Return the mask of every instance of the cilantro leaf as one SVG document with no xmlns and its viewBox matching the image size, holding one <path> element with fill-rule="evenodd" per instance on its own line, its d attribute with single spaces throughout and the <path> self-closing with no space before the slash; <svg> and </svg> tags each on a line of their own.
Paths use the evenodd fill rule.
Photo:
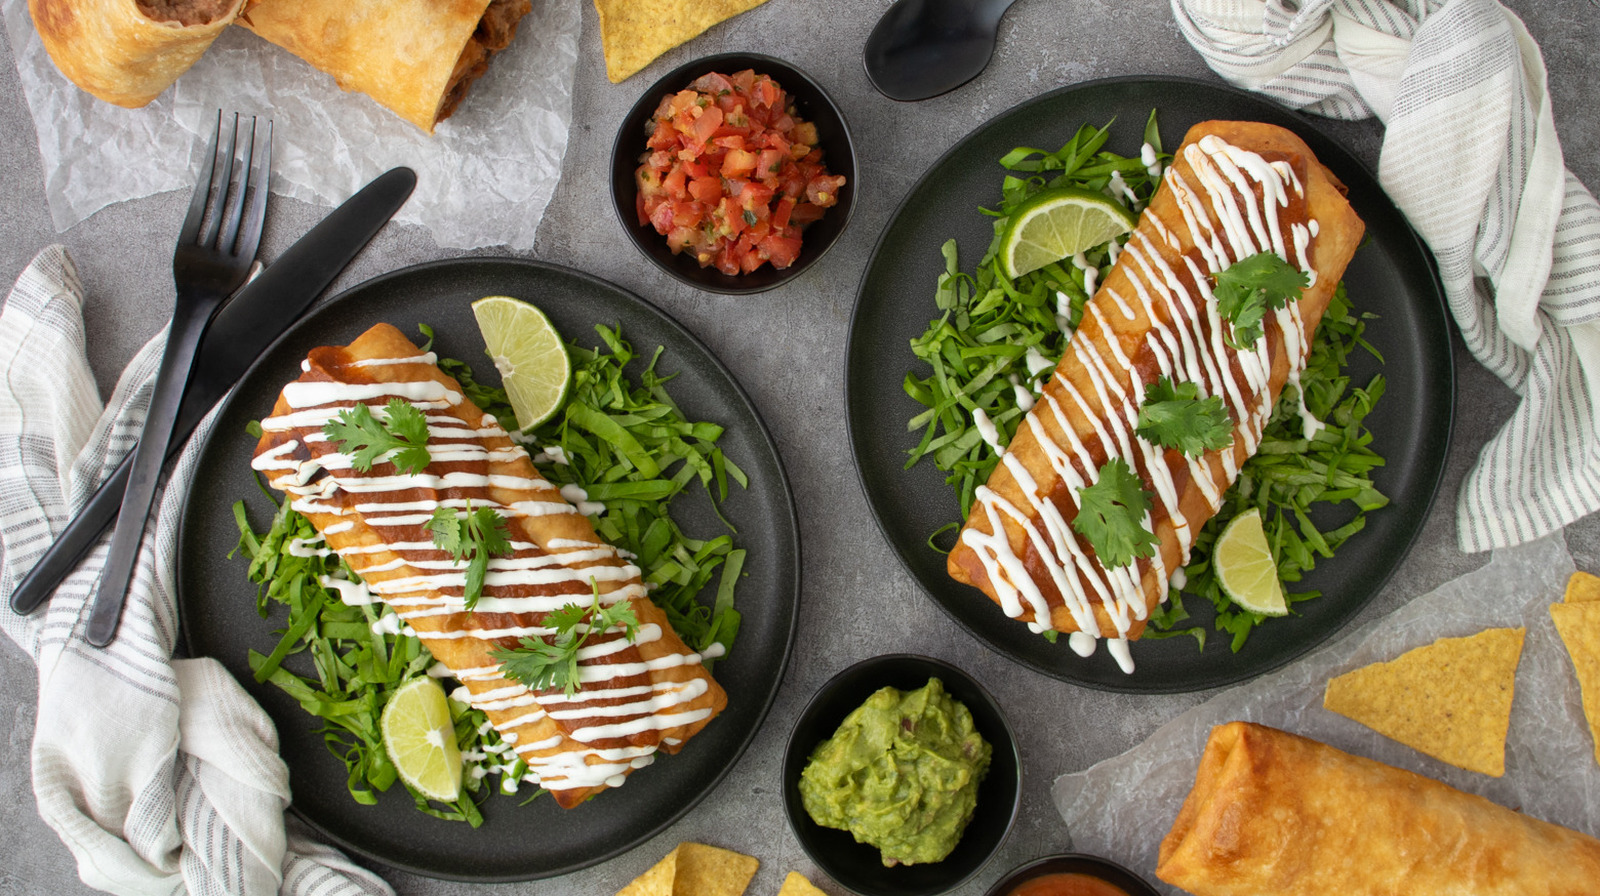
<svg viewBox="0 0 1600 896">
<path fill-rule="evenodd" d="M 468 561 L 463 598 L 466 610 L 471 611 L 481 596 L 490 556 L 508 556 L 512 551 L 505 520 L 493 508 L 483 507 L 474 510 L 469 506 L 462 515 L 452 508 L 439 506 L 426 525 L 437 548 L 452 555 L 457 562 Z"/>
<path fill-rule="evenodd" d="M 1143 520 L 1151 505 L 1151 499 L 1142 482 L 1123 458 L 1112 458 L 1102 465 L 1096 482 L 1079 490 L 1079 512 L 1072 522 L 1073 528 L 1088 541 L 1103 565 L 1108 569 L 1128 565 L 1137 558 L 1152 556 L 1159 542 L 1151 532 L 1144 528 Z"/>
<path fill-rule="evenodd" d="M 602 608 L 596 584 L 592 606 L 570 603 L 548 614 L 542 624 L 554 630 L 549 640 L 541 637 L 523 637 L 515 648 L 498 647 L 491 651 L 491 656 L 499 661 L 506 674 L 536 691 L 562 688 L 569 697 L 581 689 L 578 659 L 579 650 L 592 634 L 621 628 L 630 644 L 635 640 L 639 623 L 630 603 L 624 600 Z"/>
<path fill-rule="evenodd" d="M 1270 251 L 1240 259 L 1216 275 L 1216 283 L 1213 293 L 1218 302 L 1219 312 L 1233 323 L 1233 330 L 1225 338 L 1230 347 L 1240 350 L 1250 349 L 1263 333 L 1261 323 L 1267 311 L 1283 308 L 1291 301 L 1298 300 L 1308 283 L 1308 276 Z"/>
<path fill-rule="evenodd" d="M 1232 442 L 1233 424 L 1220 395 L 1200 399 L 1198 384 L 1191 382 L 1174 383 L 1170 378 L 1163 376 L 1146 388 L 1145 399 L 1140 409 L 1136 433 L 1153 443 L 1166 448 L 1174 448 L 1189 456 L 1199 456 L 1207 450 L 1224 448 Z"/>
<path fill-rule="evenodd" d="M 392 398 L 385 407 L 385 417 L 381 421 L 374 416 L 369 406 L 361 403 L 341 412 L 323 426 L 323 431 L 329 440 L 338 443 L 339 452 L 351 455 L 351 466 L 359 472 L 368 472 L 373 465 L 392 453 L 387 459 L 400 471 L 413 474 L 421 471 L 432 459 L 427 449 L 428 429 L 424 414 L 418 408 L 399 398 Z"/>
</svg>

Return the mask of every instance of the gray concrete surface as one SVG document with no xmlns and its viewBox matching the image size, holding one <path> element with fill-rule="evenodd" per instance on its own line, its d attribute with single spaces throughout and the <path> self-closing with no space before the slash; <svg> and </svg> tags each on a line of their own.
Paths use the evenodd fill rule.
<svg viewBox="0 0 1600 896">
<path fill-rule="evenodd" d="M 862 41 L 889 0 L 830 3 L 774 0 L 660 59 L 639 77 L 615 86 L 605 80 L 593 6 L 585 5 L 573 129 L 563 179 L 531 255 L 591 272 L 648 297 L 709 343 L 761 406 L 788 467 L 800 511 L 805 558 L 805 588 L 795 656 L 768 724 L 716 793 L 661 836 L 622 857 L 567 877 L 527 884 L 472 886 L 383 871 L 401 894 L 610 894 L 683 839 L 703 840 L 757 855 L 763 866 L 749 893 L 770 896 L 790 868 L 811 874 L 828 893 L 845 892 L 816 873 L 784 823 L 776 779 L 788 723 L 827 676 L 862 658 L 891 649 L 930 653 L 961 664 L 991 686 L 1021 735 L 1026 790 L 1019 821 L 997 859 L 958 893 L 981 894 L 1004 870 L 1067 845 L 1066 831 L 1047 796 L 1052 778 L 1120 753 L 1208 694 L 1136 698 L 1083 690 L 1018 667 L 969 637 L 926 599 L 881 538 L 854 479 L 842 416 L 843 355 L 856 286 L 878 232 L 923 169 L 962 135 L 1013 104 L 1054 87 L 1098 77 L 1149 73 L 1215 78 L 1183 41 L 1162 0 L 1024 0 L 1007 14 L 995 61 L 977 81 L 952 94 L 919 104 L 898 105 L 874 93 L 860 69 Z M 720 298 L 666 281 L 625 242 L 608 204 L 606 164 L 616 123 L 640 92 L 663 72 L 696 56 L 729 50 L 765 51 L 797 63 L 829 88 L 848 114 L 860 154 L 857 209 L 846 237 L 821 265 L 785 288 L 751 299 Z M 32 122 L 22 104 L 9 51 L 0 44 L 0 283 L 9 285 L 35 251 L 55 240 L 69 245 L 89 287 L 88 324 L 96 376 L 105 391 L 134 350 L 160 327 L 170 307 L 169 238 L 150 235 L 150 221 L 179 221 L 183 196 L 171 193 L 108 208 L 63 234 L 54 233 L 46 211 Z M 34 672 L 8 641 L 0 650 L 0 716 L 10 722 L 0 747 L 0 848 L 0 894 L 84 894 L 69 854 L 37 816 L 29 784 L 28 753 L 34 717 Z M 1457 551 L 1453 515 L 1456 492 L 1478 449 L 1512 410 L 1512 396 L 1458 346 L 1458 424 L 1445 481 L 1420 542 L 1397 576 L 1361 618 L 1372 618 L 1484 562 Z M 1512 2 L 1545 50 L 1556 120 L 1569 165 L 1591 189 L 1600 188 L 1600 116 L 1586 82 L 1600 38 L 1600 12 L 1591 2 Z M 451 255 L 419 229 L 391 224 L 340 279 L 337 289 L 405 264 Z M 262 248 L 272 258 L 326 210 L 278 198 Z M 1582 567 L 1600 569 L 1600 521 L 1593 517 L 1568 529 L 1568 542 Z M 1372 122 L 1327 125 L 1371 165 L 1376 161 L 1380 129 Z"/>
</svg>

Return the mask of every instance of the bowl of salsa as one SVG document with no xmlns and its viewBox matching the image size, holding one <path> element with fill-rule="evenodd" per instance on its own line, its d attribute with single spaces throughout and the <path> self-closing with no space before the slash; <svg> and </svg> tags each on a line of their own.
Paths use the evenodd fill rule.
<svg viewBox="0 0 1600 896">
<path fill-rule="evenodd" d="M 1020 760 L 1015 736 L 997 702 L 977 681 L 953 665 L 931 657 L 901 654 L 873 657 L 840 672 L 817 692 L 792 729 L 783 765 L 784 806 L 792 830 L 811 860 L 832 879 L 861 896 L 931 896 L 955 889 L 975 875 L 995 854 L 1015 821 L 1020 801 Z"/>
<path fill-rule="evenodd" d="M 1000 880 L 987 892 L 986 896 L 1161 896 L 1151 885 L 1129 870 L 1114 862 L 1087 854 L 1063 854 L 1035 860 L 1015 870 Z"/>
<path fill-rule="evenodd" d="M 623 119 L 613 148 L 612 199 L 622 227 L 643 254 L 672 277 L 700 289 L 723 294 L 750 294 L 772 289 L 796 277 L 823 256 L 847 226 L 856 189 L 854 147 L 844 117 L 821 86 L 802 71 L 772 56 L 731 52 L 703 58 L 677 68 L 646 90 Z"/>
</svg>

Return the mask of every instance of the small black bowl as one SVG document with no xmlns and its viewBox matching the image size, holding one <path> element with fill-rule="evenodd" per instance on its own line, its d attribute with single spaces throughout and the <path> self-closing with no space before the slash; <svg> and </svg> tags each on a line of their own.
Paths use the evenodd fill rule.
<svg viewBox="0 0 1600 896">
<path fill-rule="evenodd" d="M 677 68 L 650 87 L 624 117 L 614 142 L 611 193 L 620 224 L 636 246 L 665 272 L 684 283 L 711 292 L 734 295 L 752 294 L 772 289 L 798 276 L 824 255 L 848 225 L 857 188 L 855 151 L 845 118 L 822 87 L 802 71 L 774 57 L 747 53 L 726 53 L 698 59 Z M 664 97 L 688 87 L 697 77 L 714 72 L 730 75 L 748 68 L 769 76 L 787 92 L 801 119 L 815 124 L 828 172 L 847 178 L 836 205 L 825 210 L 823 217 L 804 228 L 800 255 L 787 269 L 779 270 L 767 264 L 750 273 L 735 276 L 722 273 L 714 267 L 701 267 L 692 255 L 672 253 L 665 240 L 651 225 L 638 223 L 635 173 L 647 143 L 646 125 Z"/>
<path fill-rule="evenodd" d="M 1160 896 L 1159 892 L 1147 882 L 1123 866 L 1105 859 L 1085 854 L 1062 854 L 1036 860 L 1018 868 L 999 881 L 987 892 L 986 896 L 1006 896 L 1013 888 L 1036 878 L 1056 873 L 1076 873 L 1096 878 L 1119 888 L 1130 896 Z"/>
<path fill-rule="evenodd" d="M 1016 737 L 995 699 L 972 677 L 948 663 L 925 656 L 898 654 L 867 659 L 841 672 L 824 685 L 804 710 L 790 735 L 783 768 L 784 800 L 789 823 L 810 859 L 836 882 L 863 896 L 933 896 L 956 888 L 973 876 L 993 856 L 1013 826 L 1020 803 L 1021 770 Z M 904 691 L 918 689 L 937 676 L 949 694 L 968 708 L 979 733 L 992 747 L 991 765 L 979 791 L 975 814 L 955 849 L 941 862 L 885 867 L 877 848 L 857 842 L 849 832 L 817 825 L 804 809 L 798 787 L 801 774 L 813 750 L 835 732 L 846 716 L 882 687 L 892 686 Z"/>
</svg>

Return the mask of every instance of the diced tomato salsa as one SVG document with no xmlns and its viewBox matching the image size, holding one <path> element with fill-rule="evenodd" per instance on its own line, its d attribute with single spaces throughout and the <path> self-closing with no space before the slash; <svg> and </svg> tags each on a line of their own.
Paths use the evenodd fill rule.
<svg viewBox="0 0 1600 896">
<path fill-rule="evenodd" d="M 714 265 L 725 274 L 748 273 L 769 262 L 777 269 L 788 268 L 800 254 L 802 229 L 836 203 L 846 177 L 829 174 L 823 162 L 815 125 L 800 119 L 781 87 L 769 77 L 747 69 L 731 76 L 713 73 L 698 78 L 689 88 L 665 97 L 653 115 L 647 147 L 636 173 L 639 224 L 654 226 L 675 253 L 690 252 L 702 267 Z"/>
</svg>

